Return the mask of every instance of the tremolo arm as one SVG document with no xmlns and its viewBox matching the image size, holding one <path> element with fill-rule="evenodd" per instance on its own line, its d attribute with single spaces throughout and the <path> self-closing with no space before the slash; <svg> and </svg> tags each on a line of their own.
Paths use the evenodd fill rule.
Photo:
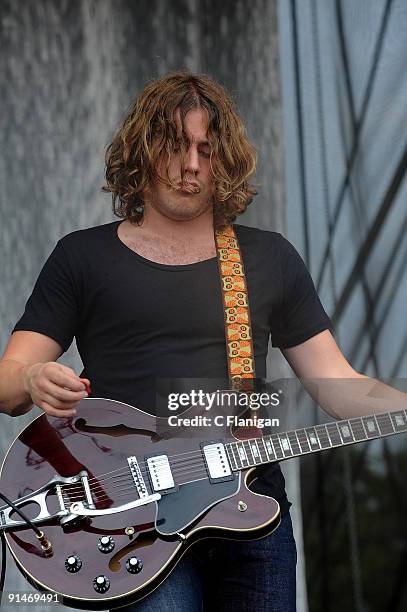
<svg viewBox="0 0 407 612">
<path fill-rule="evenodd" d="M 100 516 L 113 514 L 131 509 L 157 501 L 161 499 L 161 495 L 157 493 L 151 495 L 122 505 L 117 507 L 105 509 L 90 509 L 84 506 L 83 502 L 76 502 L 70 505 L 70 513 L 76 516 Z"/>
<path fill-rule="evenodd" d="M 96 516 L 116 513 L 157 501 L 162 497 L 158 493 L 138 499 L 122 505 L 106 509 L 96 509 L 89 485 L 88 473 L 84 470 L 72 477 L 54 476 L 50 481 L 35 491 L 13 501 L 14 505 L 20 509 L 30 503 L 36 503 L 39 508 L 38 514 L 33 518 L 29 517 L 33 524 L 40 524 L 54 519 L 58 519 L 62 527 L 85 516 Z M 9 505 L 0 507 L 0 531 L 6 531 L 26 527 L 27 523 L 23 520 L 15 520 L 11 518 L 14 508 Z M 80 486 L 83 500 L 69 504 L 64 496 L 63 487 L 68 488 L 73 485 Z M 52 494 L 56 496 L 60 507 L 58 511 L 51 512 L 48 507 L 47 496 Z"/>
<path fill-rule="evenodd" d="M 62 519 L 70 514 L 65 507 L 62 492 L 62 485 L 83 484 L 83 479 L 87 477 L 87 473 L 83 471 L 77 475 L 72 477 L 67 477 L 55 476 L 48 482 L 35 491 L 28 494 L 16 500 L 12 500 L 15 506 L 22 509 L 29 503 L 36 503 L 39 508 L 38 514 L 33 518 L 30 517 L 31 522 L 35 524 L 40 524 L 55 518 Z M 27 526 L 27 523 L 23 520 L 15 520 L 9 517 L 15 511 L 13 507 L 7 505 L 0 508 L 0 530 L 5 531 Z M 61 510 L 54 512 L 49 512 L 47 501 L 47 495 L 56 493 Z"/>
</svg>

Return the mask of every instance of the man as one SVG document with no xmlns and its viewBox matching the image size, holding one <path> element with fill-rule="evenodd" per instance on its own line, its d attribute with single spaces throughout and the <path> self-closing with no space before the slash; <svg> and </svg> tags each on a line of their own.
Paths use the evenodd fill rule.
<svg viewBox="0 0 407 612">
<path fill-rule="evenodd" d="M 246 209 L 256 192 L 248 181 L 255 171 L 256 156 L 227 92 L 204 74 L 171 73 L 150 84 L 134 104 L 106 153 L 106 191 L 112 192 L 114 213 L 125 220 L 71 233 L 60 240 L 41 272 L 24 314 L 15 327 L 0 363 L 0 409 L 14 416 L 29 411 L 34 404 L 53 417 L 75 415 L 78 402 L 87 395 L 83 381 L 92 385 L 92 396 L 116 399 L 150 411 L 154 405 L 154 378 L 227 378 L 227 370 L 222 302 L 213 228 L 229 225 Z M 369 381 L 369 390 L 378 384 L 355 371 L 342 354 L 330 332 L 330 322 L 318 298 L 312 280 L 296 250 L 281 235 L 237 225 L 235 229 L 243 257 L 249 292 L 257 378 L 266 378 L 265 367 L 269 334 L 299 378 L 363 379 Z M 295 575 L 296 553 L 283 477 L 277 464 L 261 472 L 252 489 L 276 497 L 282 509 L 282 523 L 274 534 L 254 542 L 213 541 L 189 550 L 159 589 L 130 609 L 192 611 L 213 606 L 220 609 L 295 611 Z M 81 375 L 56 362 L 75 337 L 84 366 Z M 323 397 L 323 406 L 335 416 L 350 417 L 353 408 L 332 401 L 329 394 Z M 373 412 L 372 403 L 358 404 L 358 414 Z"/>
</svg>

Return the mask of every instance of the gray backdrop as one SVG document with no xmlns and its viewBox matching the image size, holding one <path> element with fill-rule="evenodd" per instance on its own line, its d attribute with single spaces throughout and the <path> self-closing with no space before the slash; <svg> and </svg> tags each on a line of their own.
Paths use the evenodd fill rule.
<svg viewBox="0 0 407 612">
<path fill-rule="evenodd" d="M 0 309 L 1 317 L 0 338 L 4 348 L 14 324 L 21 314 L 41 267 L 58 239 L 70 231 L 112 221 L 109 196 L 101 193 L 104 149 L 128 106 L 148 80 L 176 68 L 208 73 L 227 87 L 235 99 L 259 154 L 258 176 L 259 195 L 241 222 L 263 228 L 284 231 L 285 217 L 282 160 L 282 131 L 276 3 L 265 0 L 240 1 L 188 0 L 163 1 L 97 0 L 0 0 L 2 67 L 0 74 L 3 97 L 0 120 L 3 146 L 0 163 L 2 228 L 0 245 L 1 277 Z M 10 443 L 32 416 L 12 420 L 1 415 L 0 456 L 4 455 Z M 9 560 L 6 589 L 26 589 L 27 585 Z M 269 376 L 278 377 L 287 371 L 277 351 L 273 350 L 269 360 Z M 80 371 L 81 367 L 77 349 L 73 345 L 60 361 Z M 294 501 L 297 496 L 297 467 L 293 460 L 287 470 L 292 473 L 288 483 L 289 495 Z M 293 510 L 301 560 L 301 531 L 300 508 L 297 503 Z M 301 561 L 299 567 L 299 609 L 306 610 Z"/>
<path fill-rule="evenodd" d="M 407 180 L 407 75 L 407 2 L 401 0 L 282 0 L 278 3 L 280 66 L 282 93 L 287 230 L 288 236 L 302 253 L 308 265 L 323 303 L 335 324 L 335 336 L 347 358 L 357 370 L 389 381 L 401 388 L 406 388 L 407 366 L 407 273 Z M 406 570 L 407 538 L 403 520 L 407 506 L 402 458 L 406 455 L 406 439 L 403 435 L 335 452 L 331 457 L 321 454 L 301 461 L 304 534 L 310 609 L 325 612 L 349 608 L 357 611 L 405 610 L 407 606 Z M 388 525 L 378 526 L 379 516 L 388 516 L 381 506 L 385 499 L 395 509 L 392 535 Z M 380 478 L 380 489 L 375 490 L 371 483 Z M 367 546 L 375 531 L 374 544 Z M 368 506 L 377 509 L 369 515 Z"/>
</svg>

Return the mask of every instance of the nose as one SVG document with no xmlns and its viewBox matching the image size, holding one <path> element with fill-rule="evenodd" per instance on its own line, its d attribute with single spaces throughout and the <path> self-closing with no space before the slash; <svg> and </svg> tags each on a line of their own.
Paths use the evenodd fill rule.
<svg viewBox="0 0 407 612">
<path fill-rule="evenodd" d="M 198 152 L 197 147 L 191 145 L 188 150 L 185 161 L 185 171 L 191 173 L 195 175 L 199 172 L 199 156 Z"/>
</svg>

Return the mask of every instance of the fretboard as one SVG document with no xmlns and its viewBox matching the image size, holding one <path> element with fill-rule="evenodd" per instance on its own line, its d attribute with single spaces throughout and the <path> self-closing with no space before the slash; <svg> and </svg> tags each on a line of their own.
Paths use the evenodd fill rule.
<svg viewBox="0 0 407 612">
<path fill-rule="evenodd" d="M 400 433 L 407 432 L 407 410 L 402 410 L 336 421 L 310 427 L 301 428 L 281 433 L 276 433 L 260 437 L 225 444 L 232 470 L 239 470 L 258 465 L 282 460 L 328 449 L 379 438 Z"/>
</svg>

